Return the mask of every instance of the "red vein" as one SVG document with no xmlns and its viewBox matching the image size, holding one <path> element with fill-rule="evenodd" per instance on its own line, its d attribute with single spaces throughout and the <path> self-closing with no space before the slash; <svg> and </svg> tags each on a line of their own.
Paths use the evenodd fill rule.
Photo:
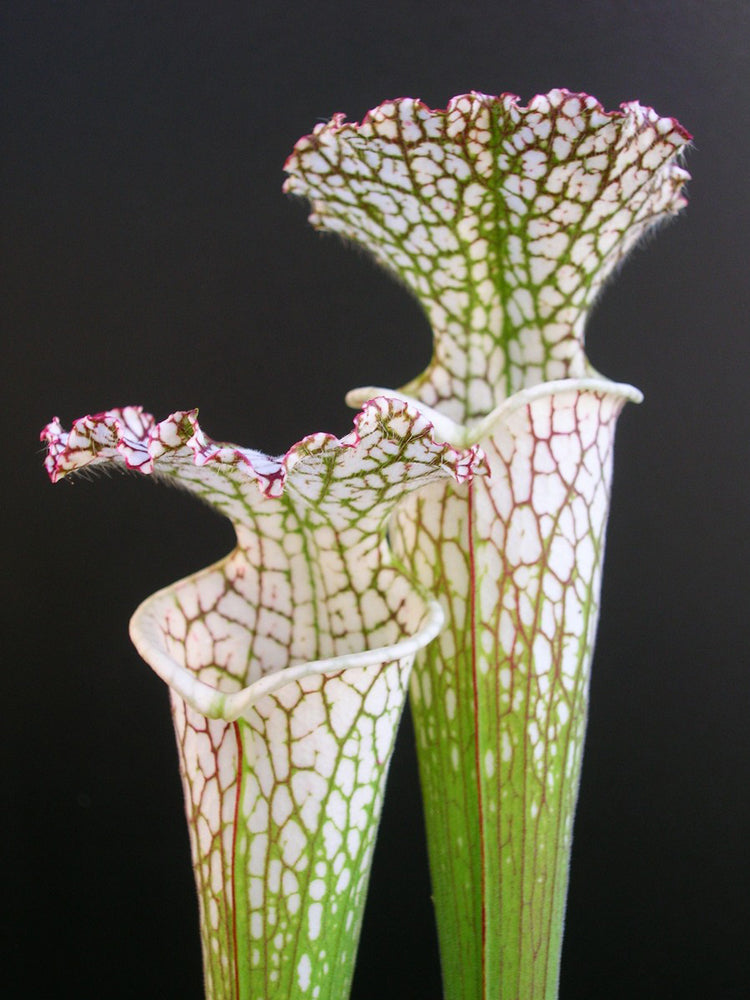
<svg viewBox="0 0 750 1000">
<path fill-rule="evenodd" d="M 234 967 L 234 983 L 235 997 L 239 1000 L 240 994 L 239 962 L 238 947 L 237 918 L 236 879 L 236 863 L 238 826 L 242 781 L 243 750 L 241 736 L 238 722 L 234 721 L 232 725 L 234 730 L 237 748 L 237 776 L 236 783 L 237 787 L 233 823 L 231 862 L 232 928 L 232 940 Z"/>
<path fill-rule="evenodd" d="M 486 919 L 486 902 L 485 831 L 484 827 L 480 751 L 480 728 L 479 697 L 477 671 L 476 626 L 476 568 L 473 536 L 474 504 L 473 481 L 468 484 L 467 504 L 468 508 L 468 541 L 470 576 L 469 598 L 470 602 L 472 680 L 475 724 L 474 729 L 474 745 L 477 786 L 480 857 L 481 913 L 481 944 L 482 998 L 486 997 L 486 938 L 487 934 Z"/>
</svg>

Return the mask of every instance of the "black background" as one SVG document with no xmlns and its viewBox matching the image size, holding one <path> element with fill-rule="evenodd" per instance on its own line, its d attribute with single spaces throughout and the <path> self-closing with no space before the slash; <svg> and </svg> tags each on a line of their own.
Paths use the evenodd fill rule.
<svg viewBox="0 0 750 1000">
<path fill-rule="evenodd" d="M 460 2 L 205 3 L 15 2 L 3 4 L 3 189 L 5 526 L 10 546 L 3 568 L 3 851 L 4 983 L 14 998 L 201 998 L 196 910 L 166 690 L 128 645 L 126 619 L 145 595 L 222 555 L 233 543 L 230 527 L 184 496 L 130 476 L 50 487 L 42 470 L 37 433 L 55 413 L 64 420 L 125 403 L 141 403 L 158 416 L 197 405 L 208 434 L 276 453 L 314 429 L 345 433 L 352 419 L 342 395 L 361 383 L 398 386 L 422 369 L 430 354 L 429 331 L 414 302 L 361 255 L 307 227 L 305 207 L 281 196 L 282 165 L 296 139 L 338 110 L 355 120 L 388 96 L 419 96 L 434 107 L 469 89 L 531 96 L 557 85 L 592 93 L 610 109 L 634 98 L 680 120 L 695 136 L 689 210 L 635 253 L 596 309 L 589 327 L 589 357 L 608 376 L 640 386 L 647 399 L 622 417 L 587 750 L 576 831 L 561 998 L 745 998 L 750 980 L 750 803 L 749 554 L 747 199 L 750 8 L 744 0 Z M 353 1000 L 387 997 L 438 1000 L 439 978 L 414 761 L 407 722 L 398 748 L 377 852 Z"/>
</svg>

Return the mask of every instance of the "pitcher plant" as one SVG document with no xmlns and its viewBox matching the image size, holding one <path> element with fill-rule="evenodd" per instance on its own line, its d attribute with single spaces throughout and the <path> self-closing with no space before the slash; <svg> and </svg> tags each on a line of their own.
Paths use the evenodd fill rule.
<svg viewBox="0 0 750 1000">
<path fill-rule="evenodd" d="M 386 775 L 409 676 L 446 1000 L 554 1000 L 557 993 L 573 821 L 579 783 L 610 493 L 615 425 L 625 403 L 641 393 L 598 374 L 584 354 L 584 324 L 602 285 L 642 235 L 685 205 L 679 154 L 691 137 L 679 124 L 633 102 L 610 114 L 588 95 L 554 90 L 522 106 L 515 96 L 460 95 L 438 112 L 413 99 L 386 101 L 355 125 L 338 115 L 299 141 L 287 163 L 286 191 L 310 201 L 312 223 L 360 244 L 418 298 L 434 332 L 434 355 L 426 371 L 399 390 L 368 387 L 348 395 L 360 412 L 348 437 L 311 434 L 278 459 L 205 437 L 193 411 L 179 411 L 160 423 L 136 406 L 78 419 L 67 433 L 56 419 L 43 432 L 52 480 L 97 467 L 123 468 L 174 481 L 216 507 L 234 523 L 238 545 L 224 560 L 147 598 L 132 618 L 131 634 L 138 651 L 170 687 L 200 909 L 206 993 L 209 1000 L 340 1000 L 348 995 Z"/>
</svg>

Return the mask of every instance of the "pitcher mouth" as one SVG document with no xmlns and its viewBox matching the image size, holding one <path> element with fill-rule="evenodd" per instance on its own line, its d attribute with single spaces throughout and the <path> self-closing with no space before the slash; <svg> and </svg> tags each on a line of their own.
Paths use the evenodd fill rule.
<svg viewBox="0 0 750 1000">
<path fill-rule="evenodd" d="M 369 386 L 352 389 L 346 394 L 346 403 L 351 407 L 360 407 L 369 399 L 380 397 L 401 401 L 420 410 L 444 440 L 455 448 L 466 448 L 479 444 L 490 435 L 494 427 L 513 411 L 538 399 L 566 392 L 588 392 L 607 396 L 627 402 L 639 403 L 643 401 L 643 394 L 635 387 L 627 383 L 618 383 L 601 376 L 588 376 L 547 381 L 519 390 L 492 409 L 487 415 L 462 424 L 403 392 L 382 387 Z"/>
<path fill-rule="evenodd" d="M 444 613 L 439 603 L 431 599 L 423 599 L 423 614 L 415 630 L 390 644 L 298 663 L 278 669 L 272 669 L 247 685 L 236 690 L 226 691 L 201 679 L 194 670 L 182 663 L 169 652 L 167 645 L 166 615 L 175 605 L 175 596 L 180 586 L 190 582 L 192 576 L 155 593 L 141 603 L 130 620 L 130 637 L 140 655 L 171 690 L 201 715 L 230 722 L 239 718 L 259 700 L 288 684 L 312 676 L 337 674 L 350 669 L 384 665 L 391 662 L 408 660 L 438 635 L 444 623 Z"/>
</svg>

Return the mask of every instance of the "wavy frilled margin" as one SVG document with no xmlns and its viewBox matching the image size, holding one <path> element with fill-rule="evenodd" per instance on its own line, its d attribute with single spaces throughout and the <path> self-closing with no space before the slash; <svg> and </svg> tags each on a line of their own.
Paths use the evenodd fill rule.
<svg viewBox="0 0 750 1000">
<path fill-rule="evenodd" d="M 406 402 L 382 399 L 370 401 L 356 418 L 353 432 L 341 440 L 322 433 L 305 438 L 280 459 L 208 439 L 199 428 L 195 411 L 176 413 L 159 423 L 139 408 L 131 407 L 77 420 L 67 433 L 55 419 L 41 435 L 48 445 L 47 469 L 53 481 L 80 470 L 112 465 L 173 480 L 210 503 L 234 522 L 238 547 L 219 563 L 152 596 L 134 613 L 130 633 L 139 652 L 170 687 L 201 915 L 206 994 L 211 1000 L 340 999 L 348 994 L 385 779 L 414 653 L 435 637 L 444 618 L 439 605 L 425 598 L 393 564 L 383 536 L 394 505 L 414 489 L 449 478 L 462 483 L 484 468 L 478 448 L 461 451 L 436 441 L 430 423 Z"/>
<path fill-rule="evenodd" d="M 589 672 L 597 619 L 616 418 L 626 400 L 640 400 L 638 390 L 601 378 L 584 355 L 584 327 L 589 309 L 606 279 L 646 230 L 683 208 L 685 173 L 677 158 L 691 136 L 677 123 L 633 102 L 610 114 L 591 96 L 554 90 L 521 106 L 517 97 L 466 93 L 438 112 L 413 99 L 387 101 L 355 125 L 338 115 L 298 142 L 287 163 L 286 191 L 310 199 L 312 223 L 359 243 L 412 290 L 423 306 L 434 332 L 434 354 L 429 368 L 397 393 L 369 387 L 349 394 L 355 405 L 378 393 L 416 402 L 454 446 L 482 445 L 491 476 L 463 485 L 436 483 L 398 505 L 390 535 L 404 568 L 441 600 L 448 624 L 437 641 L 417 656 L 412 692 L 446 1000 L 553 1000 L 557 988 L 571 839 L 585 728 Z"/>
</svg>

